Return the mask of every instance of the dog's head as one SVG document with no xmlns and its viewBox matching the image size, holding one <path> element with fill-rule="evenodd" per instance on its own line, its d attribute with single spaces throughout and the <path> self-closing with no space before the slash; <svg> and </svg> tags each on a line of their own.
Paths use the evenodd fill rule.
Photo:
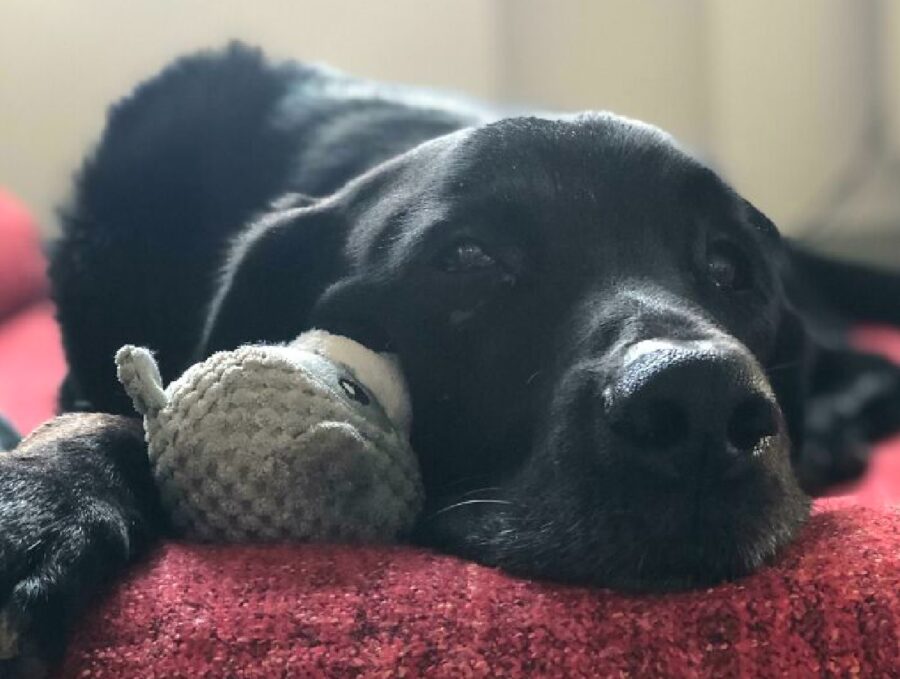
<svg viewBox="0 0 900 679">
<path fill-rule="evenodd" d="M 371 171 L 328 199 L 265 217 L 238 242 L 211 315 L 208 350 L 232 346 L 248 340 L 286 340 L 312 325 L 355 336 L 375 348 L 397 352 L 410 385 L 414 415 L 412 442 L 421 459 L 429 502 L 416 534 L 421 541 L 513 572 L 629 588 L 660 588 L 705 583 L 750 572 L 789 540 L 809 509 L 791 471 L 791 450 L 799 445 L 803 381 L 804 330 L 786 302 L 780 275 L 781 243 L 773 225 L 712 172 L 654 128 L 603 113 L 563 119 L 514 118 L 435 139 Z"/>
</svg>

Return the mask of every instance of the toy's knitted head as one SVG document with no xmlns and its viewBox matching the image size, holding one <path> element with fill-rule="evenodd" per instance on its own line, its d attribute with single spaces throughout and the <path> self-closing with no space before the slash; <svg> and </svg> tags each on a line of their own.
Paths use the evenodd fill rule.
<svg viewBox="0 0 900 679">
<path fill-rule="evenodd" d="M 351 340 L 314 330 L 287 345 L 247 346 L 214 355 L 193 366 L 164 390 L 156 363 L 148 350 L 126 345 L 116 355 L 119 377 L 144 419 L 150 459 L 164 505 L 174 526 L 187 538 L 224 542 L 292 540 L 376 541 L 394 539 L 410 528 L 422 504 L 422 488 L 416 458 L 408 443 L 410 412 L 404 382 L 395 362 Z"/>
</svg>

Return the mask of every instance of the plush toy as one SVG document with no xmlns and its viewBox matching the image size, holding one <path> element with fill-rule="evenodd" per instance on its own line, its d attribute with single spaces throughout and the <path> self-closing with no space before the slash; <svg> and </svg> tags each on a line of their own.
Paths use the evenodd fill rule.
<svg viewBox="0 0 900 679">
<path fill-rule="evenodd" d="M 119 378 L 143 418 L 150 460 L 164 506 L 175 528 L 185 537 L 206 541 L 227 542 L 302 540 L 379 541 L 393 540 L 410 528 L 421 506 L 423 494 L 416 458 L 409 445 L 410 407 L 404 381 L 395 361 L 390 356 L 378 354 L 350 339 L 312 330 L 288 345 L 253 345 L 215 354 L 191 368 L 164 389 L 156 362 L 149 350 L 126 345 L 116 355 Z"/>
</svg>

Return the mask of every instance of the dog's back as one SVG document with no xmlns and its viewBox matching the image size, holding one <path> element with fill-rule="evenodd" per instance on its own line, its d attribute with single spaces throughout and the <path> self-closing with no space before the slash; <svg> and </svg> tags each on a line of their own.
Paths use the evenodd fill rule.
<svg viewBox="0 0 900 679">
<path fill-rule="evenodd" d="M 62 212 L 62 236 L 52 261 L 51 276 L 70 372 L 61 394 L 62 410 L 88 409 L 127 414 L 131 407 L 115 380 L 112 357 L 119 347 L 128 343 L 150 346 L 157 354 L 165 380 L 173 379 L 191 361 L 231 238 L 286 192 L 324 197 L 374 166 L 426 140 L 491 118 L 490 110 L 414 90 L 375 84 L 324 69 L 293 63 L 272 65 L 258 51 L 236 44 L 223 50 L 204 52 L 178 60 L 112 108 L 100 143 L 78 173 L 72 201 Z M 818 319 L 837 301 L 838 315 L 900 322 L 895 301 L 900 293 L 900 278 L 823 259 L 794 248 L 791 258 L 798 290 L 805 307 L 815 307 Z"/>
<path fill-rule="evenodd" d="M 423 141 L 477 120 L 477 115 L 403 102 L 399 97 L 330 71 L 296 64 L 271 65 L 258 51 L 234 44 L 225 50 L 197 54 L 177 61 L 112 108 L 101 141 L 78 174 L 72 203 L 62 211 L 62 236 L 50 271 L 70 371 L 60 399 L 63 410 L 88 409 L 129 413 L 130 405 L 116 383 L 111 356 L 126 342 L 149 346 L 156 352 L 166 381 L 179 373 L 191 358 L 230 238 L 286 191 L 324 196 L 372 166 Z"/>
</svg>

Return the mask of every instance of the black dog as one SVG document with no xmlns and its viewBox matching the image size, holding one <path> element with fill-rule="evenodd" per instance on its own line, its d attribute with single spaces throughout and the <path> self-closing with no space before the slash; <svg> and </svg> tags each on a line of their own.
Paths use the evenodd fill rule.
<svg viewBox="0 0 900 679">
<path fill-rule="evenodd" d="M 63 409 L 132 413 L 114 374 L 112 354 L 126 342 L 155 348 L 167 382 L 200 356 L 247 342 L 288 340 L 313 325 L 350 335 L 375 348 L 397 352 L 411 387 L 414 413 L 413 444 L 420 456 L 430 502 L 413 540 L 517 573 L 631 589 L 661 589 L 709 583 L 751 572 L 789 541 L 808 513 L 807 492 L 860 472 L 867 444 L 900 426 L 900 382 L 896 368 L 843 347 L 840 318 L 858 306 L 869 318 L 900 321 L 900 283 L 893 277 L 819 259 L 784 242 L 768 219 L 658 129 L 609 114 L 494 119 L 488 112 L 408 91 L 384 88 L 300 65 L 271 66 L 252 50 L 236 47 L 179 61 L 113 108 L 102 142 L 82 170 L 51 271 L 70 370 L 62 395 Z M 70 452 L 29 467 L 12 459 L 0 479 L 0 605 L 6 601 L 5 623 L 22 632 L 36 655 L 58 651 L 61 631 L 90 587 L 113 575 L 162 529 L 139 439 L 113 419 L 115 446 L 91 434 L 71 439 Z M 14 492 L 28 493 L 28 501 L 10 501 Z"/>
</svg>

